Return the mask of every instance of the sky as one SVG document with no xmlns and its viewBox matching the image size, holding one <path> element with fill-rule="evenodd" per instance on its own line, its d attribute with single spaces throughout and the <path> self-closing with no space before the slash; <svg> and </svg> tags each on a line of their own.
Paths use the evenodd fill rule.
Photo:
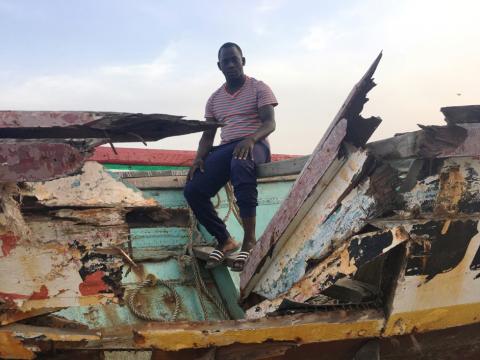
<svg viewBox="0 0 480 360">
<path fill-rule="evenodd" d="M 371 140 L 390 137 L 397 133 L 417 130 L 417 124 L 439 125 L 444 123 L 440 108 L 444 106 L 480 104 L 480 27 L 478 23 L 480 1 L 474 0 L 398 0 L 394 1 L 354 0 L 347 1 L 281 0 L 205 1 L 153 0 L 0 0 L 0 110 L 63 110 L 162 113 L 185 115 L 187 119 L 203 119 L 205 103 L 212 92 L 225 81 L 216 64 L 218 47 L 229 40 L 240 45 L 246 58 L 245 74 L 266 82 L 280 101 L 276 111 L 277 130 L 269 137 L 273 153 L 308 154 L 313 150 L 353 86 L 358 81 L 379 52 L 383 49 L 383 58 L 375 75 L 377 86 L 369 94 L 370 99 L 363 111 L 364 116 L 379 116 L 384 120 Z M 149 143 L 149 148 L 195 150 L 201 134 L 192 134 Z M 124 144 L 120 146 L 144 146 L 137 144 Z"/>
</svg>

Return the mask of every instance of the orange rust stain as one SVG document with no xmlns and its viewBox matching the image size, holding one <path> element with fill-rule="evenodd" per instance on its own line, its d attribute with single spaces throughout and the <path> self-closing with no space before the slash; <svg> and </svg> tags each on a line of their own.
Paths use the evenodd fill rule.
<svg viewBox="0 0 480 360">
<path fill-rule="evenodd" d="M 86 276 L 84 281 L 79 284 L 79 289 L 82 296 L 91 295 L 101 293 L 99 292 L 108 290 L 108 286 L 102 279 L 105 275 L 104 271 L 97 271 L 93 273 Z"/>
<path fill-rule="evenodd" d="M 0 235 L 0 239 L 2 242 L 2 246 L 1 246 L 3 254 L 3 256 L 8 256 L 13 248 L 15 248 L 18 240 L 18 239 L 19 238 L 12 233 L 11 232 Z"/>
<path fill-rule="evenodd" d="M 32 359 L 36 356 L 32 351 L 23 346 L 20 340 L 15 338 L 11 333 L 7 332 L 0 332 L 0 358 L 19 359 Z"/>
<path fill-rule="evenodd" d="M 453 167 L 446 172 L 440 174 L 440 188 L 439 192 L 437 196 L 437 204 L 434 212 L 438 214 L 441 213 L 455 213 L 457 210 L 458 204 L 465 190 L 465 180 L 461 171 L 459 167 Z"/>
<path fill-rule="evenodd" d="M 49 294 L 47 287 L 44 285 L 42 285 L 39 291 L 37 291 L 33 292 L 29 299 L 33 300 L 37 300 L 44 299 L 48 298 L 48 294 Z"/>
</svg>

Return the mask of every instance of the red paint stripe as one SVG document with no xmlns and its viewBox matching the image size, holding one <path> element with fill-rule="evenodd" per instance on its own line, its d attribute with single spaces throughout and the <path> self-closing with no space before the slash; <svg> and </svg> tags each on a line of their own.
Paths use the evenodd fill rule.
<svg viewBox="0 0 480 360">
<path fill-rule="evenodd" d="M 95 150 L 94 155 L 87 160 L 103 163 L 136 165 L 167 166 L 190 166 L 195 158 L 196 151 L 176 150 L 143 149 L 125 148 L 116 148 L 118 155 L 115 154 L 110 147 L 97 147 Z M 272 154 L 272 161 L 279 161 L 297 157 L 300 155 Z"/>
</svg>

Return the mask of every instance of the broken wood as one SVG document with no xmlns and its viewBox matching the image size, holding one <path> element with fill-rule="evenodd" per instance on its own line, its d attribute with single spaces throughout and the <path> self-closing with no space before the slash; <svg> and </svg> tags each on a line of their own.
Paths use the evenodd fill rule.
<svg viewBox="0 0 480 360">
<path fill-rule="evenodd" d="M 380 118 L 370 122 L 364 122 L 363 118 L 359 115 L 363 108 L 364 104 L 367 100 L 366 95 L 375 85 L 372 79 L 373 74 L 381 58 L 380 54 L 356 86 L 354 87 L 312 154 L 283 204 L 282 210 L 276 213 L 262 236 L 253 249 L 251 254 L 241 275 L 241 289 L 243 299 L 248 295 L 247 287 L 252 288 L 250 281 L 268 254 L 275 245 L 297 215 L 319 181 L 336 158 L 342 142 L 346 140 L 357 146 L 363 145 L 380 122 Z M 354 129 L 359 127 L 354 125 L 355 122 L 363 123 L 365 130 L 359 137 L 355 137 Z"/>
<path fill-rule="evenodd" d="M 341 278 L 354 274 L 360 267 L 382 255 L 387 253 L 400 244 L 404 243 L 410 238 L 406 230 L 401 227 L 397 227 L 390 230 L 363 234 L 352 237 L 343 245 L 329 256 L 323 260 L 306 274 L 301 280 L 290 286 L 286 292 L 272 300 L 265 300 L 261 303 L 247 310 L 247 318 L 252 319 L 257 319 L 263 317 L 277 309 L 284 299 L 288 299 L 297 302 L 305 302 L 309 299 L 320 294 L 325 289 L 332 285 Z"/>
<path fill-rule="evenodd" d="M 375 155 L 383 159 L 389 160 L 394 159 L 425 158 L 427 159 L 457 157 L 475 156 L 480 153 L 480 145 L 478 141 L 480 137 L 480 124 L 463 124 L 448 126 L 420 126 L 424 130 L 398 135 L 392 138 L 373 142 L 366 146 Z"/>
<path fill-rule="evenodd" d="M 443 107 L 439 110 L 445 115 L 445 119 L 448 124 L 471 123 L 480 123 L 480 105 L 468 105 L 466 106 L 457 106 Z"/>
<path fill-rule="evenodd" d="M 31 190 L 22 194 L 36 197 L 39 203 L 45 206 L 54 207 L 123 207 L 127 208 L 132 207 L 157 207 L 160 205 L 153 199 L 146 199 L 141 191 L 128 187 L 109 173 L 98 163 L 89 161 L 85 163 L 82 174 L 40 183 L 29 183 Z"/>
</svg>

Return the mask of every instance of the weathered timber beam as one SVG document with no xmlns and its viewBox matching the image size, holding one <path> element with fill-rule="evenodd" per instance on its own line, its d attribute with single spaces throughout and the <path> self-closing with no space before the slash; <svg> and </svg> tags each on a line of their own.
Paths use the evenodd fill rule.
<svg viewBox="0 0 480 360">
<path fill-rule="evenodd" d="M 317 295 L 343 277 L 352 275 L 362 266 L 367 263 L 388 252 L 394 248 L 410 239 L 409 235 L 403 227 L 398 227 L 388 230 L 368 233 L 352 237 L 351 239 L 307 273 L 303 278 L 292 286 L 287 292 L 272 300 L 265 300 L 261 303 L 254 306 L 247 311 L 247 318 L 252 319 L 264 317 L 269 313 L 276 310 L 284 299 L 288 299 L 296 302 L 304 302 Z"/>
<path fill-rule="evenodd" d="M 42 309 L 37 309 L 29 311 L 24 311 L 26 312 L 21 311 L 8 309 L 9 310 L 2 310 L 0 313 L 0 325 L 2 326 L 13 323 L 23 320 L 48 314 L 53 313 L 62 309 L 60 308 L 40 308 Z"/>
<path fill-rule="evenodd" d="M 466 106 L 457 106 L 443 107 L 439 110 L 445 115 L 445 119 L 448 124 L 469 123 L 480 123 L 480 105 L 468 105 Z"/>
<path fill-rule="evenodd" d="M 23 324 L 13 324 L 0 327 L 0 357 L 11 359 L 32 359 L 36 357 L 34 351 L 38 351 L 41 349 L 34 347 L 32 348 L 31 343 L 38 340 L 41 342 L 47 341 L 56 342 L 71 342 L 75 343 L 92 341 L 100 339 L 100 334 L 91 331 L 81 330 L 62 329 L 27 325 Z"/>
<path fill-rule="evenodd" d="M 107 139 L 114 142 L 122 142 L 155 141 L 166 137 L 203 131 L 218 128 L 220 124 L 211 122 L 192 120 L 185 120 L 180 116 L 162 114 L 103 113 L 97 112 L 47 112 L 11 111 L 0 111 L 0 122 L 1 138 L 33 139 L 40 138 L 59 138 L 64 139 L 77 138 L 92 138 Z"/>
<path fill-rule="evenodd" d="M 204 348 L 212 346 L 225 346 L 233 344 L 256 344 L 268 342 L 287 341 L 293 341 L 306 344 L 316 342 L 323 342 L 337 340 L 375 337 L 380 334 L 384 320 L 384 315 L 375 310 L 353 311 L 345 311 L 309 314 L 299 314 L 279 317 L 267 318 L 251 321 L 240 320 L 204 323 L 151 323 L 135 330 L 135 343 L 138 348 L 147 348 L 152 347 L 163 350 L 178 350 L 192 348 Z"/>
<path fill-rule="evenodd" d="M 428 159 L 437 158 L 476 156 L 480 156 L 480 124 L 462 124 L 447 126 L 420 126 L 423 130 L 399 135 L 391 138 L 370 143 L 367 147 L 373 154 L 384 159 L 426 158 Z"/>
<path fill-rule="evenodd" d="M 272 162 L 258 165 L 257 168 L 257 176 L 261 178 L 291 175 L 300 173 L 310 157 L 310 155 L 305 156 L 276 162 Z"/>
<path fill-rule="evenodd" d="M 297 215 L 306 201 L 312 193 L 315 187 L 325 174 L 327 170 L 337 157 L 341 144 L 345 140 L 357 146 L 363 146 L 370 136 L 382 120 L 376 118 L 365 121 L 360 115 L 364 104 L 367 100 L 366 95 L 375 85 L 372 78 L 374 72 L 381 58 L 380 54 L 359 82 L 352 90 L 312 154 L 284 202 L 272 219 L 264 233 L 253 249 L 251 254 L 241 275 L 240 287 L 242 291 L 242 297 L 248 296 L 247 286 L 252 287 L 249 283 L 252 277 L 256 273 L 271 249 L 287 229 L 289 225 Z M 361 132 L 355 131 L 364 126 Z"/>
</svg>

